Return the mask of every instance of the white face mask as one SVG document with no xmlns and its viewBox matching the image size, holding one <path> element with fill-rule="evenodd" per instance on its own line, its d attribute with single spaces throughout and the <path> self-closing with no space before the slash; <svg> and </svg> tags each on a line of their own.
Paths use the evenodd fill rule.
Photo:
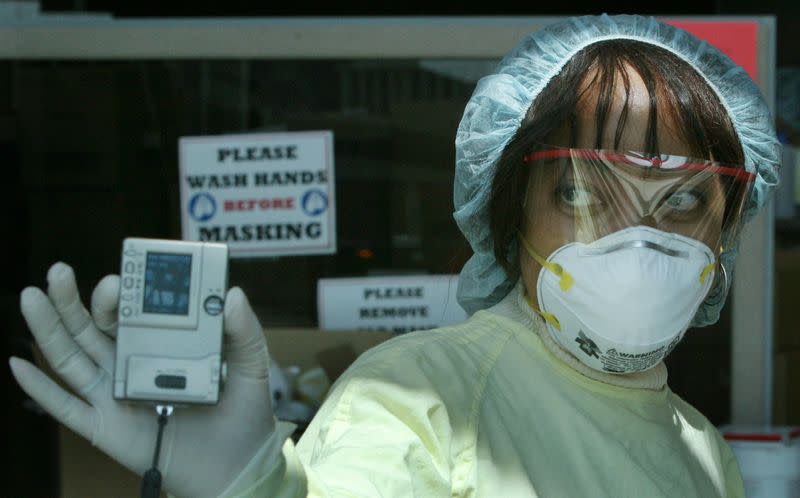
<svg viewBox="0 0 800 498">
<path fill-rule="evenodd" d="M 553 339 L 586 365 L 596 370 L 613 373 L 627 373 L 644 371 L 658 364 L 674 347 L 682 337 L 712 284 L 716 262 L 713 252 L 704 244 L 694 239 L 644 226 L 635 226 L 611 234 L 589 244 L 571 243 L 555 250 L 545 262 L 522 238 L 526 250 L 543 265 L 537 283 L 538 311 L 547 321 L 547 327 Z"/>
</svg>

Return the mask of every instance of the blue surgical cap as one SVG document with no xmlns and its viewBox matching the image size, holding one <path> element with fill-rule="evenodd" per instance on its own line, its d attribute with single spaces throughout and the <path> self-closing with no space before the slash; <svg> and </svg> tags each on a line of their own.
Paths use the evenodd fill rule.
<svg viewBox="0 0 800 498">
<path fill-rule="evenodd" d="M 457 297 L 461 306 L 470 314 L 499 302 L 514 286 L 516 279 L 508 275 L 496 260 L 490 225 L 489 202 L 495 166 L 504 149 L 519 127 L 534 100 L 551 80 L 577 52 L 594 43 L 614 39 L 630 39 L 658 46 L 671 52 L 694 68 L 708 83 L 726 109 L 743 148 L 746 170 L 756 175 L 753 192 L 745 208 L 743 220 L 748 222 L 766 202 L 778 183 L 781 152 L 769 110 L 759 89 L 745 71 L 717 49 L 682 30 L 657 21 L 653 18 L 634 15 L 572 17 L 552 24 L 526 37 L 501 60 L 494 73 L 480 79 L 466 107 L 456 135 L 456 166 L 454 186 L 454 219 L 472 247 L 473 254 L 460 272 Z M 716 322 L 730 286 L 730 279 L 725 278 L 712 292 L 713 297 L 702 304 L 691 325 L 702 326 Z M 725 249 L 719 259 L 727 274 L 731 274 L 739 244 Z M 515 244 L 504 250 L 515 259 L 517 249 Z"/>
</svg>

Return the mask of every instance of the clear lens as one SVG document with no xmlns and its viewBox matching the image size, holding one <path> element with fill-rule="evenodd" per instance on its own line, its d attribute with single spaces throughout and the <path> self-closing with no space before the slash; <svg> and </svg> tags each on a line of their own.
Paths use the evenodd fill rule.
<svg viewBox="0 0 800 498">
<path fill-rule="evenodd" d="M 716 254 L 737 237 L 744 205 L 752 188 L 754 175 L 745 171 L 743 167 L 725 165 L 708 160 L 677 156 L 648 157 L 639 153 L 543 146 L 525 157 L 525 162 L 531 170 L 525 205 L 527 239 L 547 256 L 548 250 L 572 242 L 590 243 L 612 233 L 632 226 L 643 225 L 695 239 L 704 243 Z"/>
</svg>

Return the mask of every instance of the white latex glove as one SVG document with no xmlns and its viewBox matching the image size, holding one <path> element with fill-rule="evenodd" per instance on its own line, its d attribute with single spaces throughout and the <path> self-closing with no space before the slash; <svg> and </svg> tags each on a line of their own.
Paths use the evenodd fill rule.
<svg viewBox="0 0 800 498">
<path fill-rule="evenodd" d="M 81 302 L 72 269 L 67 264 L 57 263 L 49 269 L 47 295 L 35 286 L 22 290 L 20 304 L 22 313 L 44 356 L 53 369 L 75 393 L 68 393 L 29 362 L 14 357 L 9 361 L 16 380 L 25 392 L 55 418 L 128 468 L 140 475 L 151 467 L 157 432 L 157 414 L 152 406 L 127 404 L 113 399 L 112 386 L 119 283 L 118 275 L 110 275 L 101 280 L 93 292 L 91 317 Z M 223 358 L 227 363 L 227 378 L 218 404 L 210 407 L 177 407 L 165 427 L 159 463 L 164 490 L 176 496 L 193 498 L 220 495 L 238 476 L 274 430 L 276 422 L 272 412 L 268 380 L 269 364 L 267 348 L 260 324 L 241 289 L 234 287 L 227 292 L 225 303 L 225 334 Z"/>
</svg>

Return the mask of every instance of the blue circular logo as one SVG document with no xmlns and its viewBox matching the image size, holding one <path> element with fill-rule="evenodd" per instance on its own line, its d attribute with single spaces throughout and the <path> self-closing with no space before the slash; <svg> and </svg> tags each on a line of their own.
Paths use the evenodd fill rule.
<svg viewBox="0 0 800 498">
<path fill-rule="evenodd" d="M 196 222 L 204 222 L 209 220 L 215 215 L 217 207 L 214 197 L 208 193 L 203 192 L 194 195 L 191 198 L 188 206 L 189 214 Z"/>
<path fill-rule="evenodd" d="M 324 191 L 317 189 L 310 189 L 303 194 L 301 201 L 303 211 L 309 216 L 317 216 L 325 212 L 328 207 L 328 197 Z"/>
</svg>

